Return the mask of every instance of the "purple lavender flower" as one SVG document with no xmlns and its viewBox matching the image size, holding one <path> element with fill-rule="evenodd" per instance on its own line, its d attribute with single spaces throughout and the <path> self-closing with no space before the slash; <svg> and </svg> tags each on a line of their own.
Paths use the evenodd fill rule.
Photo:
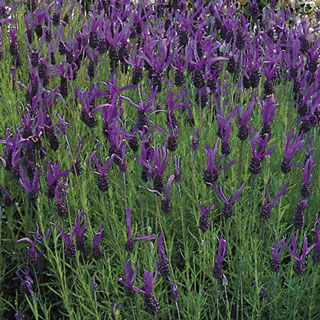
<svg viewBox="0 0 320 320">
<path fill-rule="evenodd" d="M 194 129 L 194 134 L 193 139 L 191 144 L 191 148 L 193 152 L 194 155 L 195 150 L 196 152 L 199 147 L 198 134 L 198 129 L 196 126 Z"/>
<path fill-rule="evenodd" d="M 20 267 L 19 267 L 16 273 L 16 274 L 21 281 L 21 289 L 22 293 L 26 293 L 26 291 L 29 291 L 35 302 L 36 300 L 35 294 L 32 289 L 33 281 L 33 280 L 29 274 L 30 273 L 30 269 L 28 267 L 25 272 L 20 269 Z M 20 271 L 24 274 L 24 277 L 21 276 Z"/>
<path fill-rule="evenodd" d="M 272 134 L 271 127 L 271 125 L 272 121 L 273 123 L 275 110 L 277 105 L 274 98 L 274 97 L 273 93 L 272 95 L 267 97 L 263 107 L 261 107 L 261 111 L 263 119 L 262 126 L 260 133 L 260 139 L 263 140 L 267 135 L 267 139 L 271 139 Z"/>
<path fill-rule="evenodd" d="M 154 124 L 154 129 L 155 129 L 167 136 L 168 136 L 167 144 L 169 152 L 170 151 L 174 151 L 177 149 L 178 145 L 177 138 L 176 139 L 178 132 L 178 127 L 174 128 L 172 121 L 170 121 L 166 124 L 168 125 L 169 132 L 168 134 L 165 130 Z"/>
<path fill-rule="evenodd" d="M 154 240 L 156 237 L 156 235 L 154 234 L 146 236 L 131 238 L 136 234 L 142 232 L 145 228 L 139 231 L 137 231 L 133 236 L 131 233 L 131 212 L 129 208 L 126 208 L 126 217 L 127 235 L 127 241 L 125 245 L 125 249 L 130 252 L 132 252 L 134 248 L 134 241 L 139 240 L 144 240 L 142 241 L 149 240 Z"/>
<path fill-rule="evenodd" d="M 314 227 L 311 231 L 316 233 L 316 241 L 314 245 L 313 258 L 314 262 L 320 262 L 320 214 L 317 215 L 317 220 L 314 225 Z"/>
<path fill-rule="evenodd" d="M 100 247 L 99 249 L 99 245 L 100 243 L 102 238 L 103 228 L 102 222 L 101 221 L 99 227 L 99 231 L 98 233 L 94 235 L 93 242 L 93 247 L 92 251 L 93 257 L 97 260 L 98 260 L 102 257 L 102 253 Z"/>
<path fill-rule="evenodd" d="M 219 140 L 218 138 L 214 148 L 215 149 L 211 149 L 208 144 L 206 144 L 205 153 L 206 151 L 207 161 L 207 166 L 205 171 L 204 172 L 203 176 L 204 182 L 208 185 L 212 185 L 217 180 L 219 171 L 224 170 L 229 167 L 232 166 L 235 161 L 235 156 L 234 158 L 231 162 L 223 167 L 218 168 L 218 166 L 223 158 L 226 156 L 224 155 L 220 156 L 216 163 L 214 164 L 217 152 Z"/>
<path fill-rule="evenodd" d="M 179 297 L 179 292 L 178 294 L 177 286 L 174 282 L 172 278 L 169 276 L 167 277 L 170 282 L 172 286 L 171 298 L 175 301 L 177 301 Z"/>
<path fill-rule="evenodd" d="M 272 258 L 270 262 L 270 269 L 274 272 L 278 272 L 280 268 L 281 264 L 279 257 L 284 248 L 285 241 L 285 237 L 280 241 L 278 243 L 277 238 L 277 232 L 275 235 L 275 242 L 273 246 L 274 247 L 270 247 L 271 253 Z"/>
<path fill-rule="evenodd" d="M 72 169 L 67 170 L 62 172 L 60 172 L 60 162 L 56 160 L 52 166 L 49 160 L 47 166 L 47 179 L 48 185 L 47 189 L 46 194 L 49 198 L 53 198 L 55 195 L 55 189 L 57 185 L 58 180 L 62 177 L 66 177 L 69 173 L 73 171 Z M 52 174 L 51 172 L 52 169 Z"/>
<path fill-rule="evenodd" d="M 60 181 L 58 181 L 54 190 L 55 194 L 55 198 L 57 202 L 56 209 L 57 214 L 61 217 L 65 217 L 66 216 L 68 211 L 66 206 L 64 202 L 66 195 L 66 185 L 64 182 Z"/>
<path fill-rule="evenodd" d="M 11 196 L 6 189 L 4 189 L 0 184 L 0 205 L 3 205 L 8 206 L 12 205 L 13 201 Z M 2 194 L 4 194 L 4 199 L 2 195 Z"/>
<path fill-rule="evenodd" d="M 19 171 L 20 175 L 19 182 L 22 187 L 28 192 L 28 197 L 30 202 L 34 203 L 37 199 L 38 197 L 38 193 L 40 189 L 40 184 L 39 179 L 38 168 L 35 168 L 35 171 L 32 183 L 31 182 L 30 180 L 26 178 L 24 170 L 22 166 L 20 166 L 20 170 Z"/>
<path fill-rule="evenodd" d="M 40 240 L 39 231 L 39 226 L 37 222 L 36 225 L 36 235 L 34 240 L 33 242 L 30 238 L 26 237 L 18 240 L 17 242 L 28 241 L 31 245 L 32 246 L 27 248 L 28 253 L 27 257 L 27 261 L 31 264 L 35 263 L 41 259 L 41 257 L 39 253 L 37 251 L 35 247 L 35 246 L 37 242 L 39 238 Z"/>
<path fill-rule="evenodd" d="M 157 250 L 160 257 L 159 269 L 160 273 L 163 277 L 165 277 L 169 275 L 171 271 L 169 262 L 167 257 L 166 256 L 164 247 L 163 243 L 163 239 L 164 233 L 162 232 L 159 237 L 158 240 Z"/>
<path fill-rule="evenodd" d="M 199 207 L 201 214 L 201 216 L 199 222 L 199 227 L 204 233 L 210 227 L 210 223 L 208 219 L 208 215 L 209 211 L 213 210 L 214 206 L 214 204 L 212 204 L 209 208 L 205 209 L 201 202 Z"/>
<path fill-rule="evenodd" d="M 111 312 L 110 314 L 113 320 L 119 319 L 118 318 L 117 316 L 117 319 L 114 312 L 114 308 L 115 302 L 114 300 L 111 306 Z M 115 311 L 118 316 L 121 308 L 122 308 L 122 304 L 120 304 L 116 309 L 116 311 Z"/>
<path fill-rule="evenodd" d="M 296 212 L 293 218 L 293 224 L 295 228 L 301 229 L 304 225 L 304 210 L 307 208 L 308 204 L 307 200 L 301 200 L 300 196 L 299 199 L 298 203 L 296 207 Z"/>
<path fill-rule="evenodd" d="M 301 186 L 301 188 L 300 192 L 302 197 L 305 198 L 309 197 L 311 193 L 312 187 L 311 183 L 312 175 L 312 167 L 318 164 L 313 164 L 313 159 L 311 155 L 306 162 L 305 165 L 296 165 L 304 168 L 304 174 L 303 178 L 304 182 Z"/>
<path fill-rule="evenodd" d="M 73 257 L 75 257 L 76 253 L 76 247 L 73 241 L 73 237 L 75 232 L 75 226 L 69 235 L 67 237 L 64 232 L 64 231 L 55 224 L 51 222 L 51 223 L 60 233 L 64 242 L 65 242 L 65 252 L 66 256 Z"/>
<path fill-rule="evenodd" d="M 266 188 L 264 195 L 263 193 L 262 196 L 265 202 L 262 206 L 260 210 L 260 216 L 264 219 L 269 219 L 271 216 L 273 207 L 277 207 L 279 205 L 274 205 L 275 202 L 280 199 L 281 196 L 285 193 L 287 186 L 287 184 L 286 184 L 282 187 L 280 191 L 275 197 L 273 200 L 269 201 L 268 192 L 269 185 L 271 176 L 270 175 L 267 181 Z"/>
<path fill-rule="evenodd" d="M 105 160 L 102 167 L 96 155 L 96 151 L 93 151 L 89 159 L 89 167 L 91 171 L 97 175 L 98 175 L 97 181 L 97 185 L 99 189 L 103 192 L 107 191 L 109 187 L 109 179 L 108 181 L 107 171 L 113 162 L 114 156 L 113 154 L 109 160 L 110 161 Z M 96 165 L 99 171 L 95 171 L 92 166 L 92 159 Z"/>
<path fill-rule="evenodd" d="M 79 250 L 84 250 L 86 246 L 84 234 L 86 232 L 87 226 L 87 219 L 86 214 L 84 211 L 78 210 L 78 214 L 75 220 L 74 229 L 74 231 L 76 235 L 77 246 Z M 80 226 L 81 216 L 83 216 L 83 227 Z"/>
<path fill-rule="evenodd" d="M 252 136 L 251 132 L 249 132 L 250 142 L 251 148 L 253 155 L 250 161 L 249 170 L 252 174 L 258 174 L 261 170 L 262 169 L 261 162 L 264 157 L 270 155 L 274 147 L 274 145 L 272 145 L 266 152 L 265 149 L 269 140 L 267 135 L 264 136 L 264 139 L 259 139 L 259 132 L 254 135 L 256 136 Z M 258 148 L 256 148 L 256 144 L 258 144 Z"/>
<path fill-rule="evenodd" d="M 224 257 L 226 252 L 227 242 L 227 241 L 223 239 L 222 235 L 219 240 L 218 249 L 218 253 L 216 258 L 216 262 L 215 262 L 212 270 L 212 274 L 214 278 L 218 279 L 222 279 L 223 275 L 223 269 L 222 260 Z"/>
<path fill-rule="evenodd" d="M 303 133 L 294 137 L 293 136 L 293 128 L 291 128 L 289 135 L 286 140 L 286 142 L 284 150 L 284 157 L 281 164 L 281 171 L 285 174 L 289 173 L 291 171 L 292 165 L 292 159 L 296 153 L 303 144 L 305 140 L 301 140 L 303 135 Z M 291 148 L 290 144 L 293 137 L 294 140 L 291 146 Z"/>
<path fill-rule="evenodd" d="M 293 233 L 291 235 L 291 242 L 293 249 L 290 248 L 288 244 L 284 243 L 284 245 L 292 256 L 293 258 L 297 260 L 294 266 L 294 270 L 298 275 L 302 275 L 304 273 L 305 269 L 305 264 L 304 260 L 306 256 L 315 246 L 315 244 L 311 245 L 308 249 L 307 242 L 307 237 L 305 234 L 304 237 L 302 252 L 302 254 L 303 255 L 299 256 L 297 250 L 297 245 L 295 237 Z"/>
<path fill-rule="evenodd" d="M 82 149 L 82 139 L 80 135 L 78 138 L 78 143 L 75 151 L 73 157 L 73 165 L 72 167 L 73 171 L 72 171 L 75 175 L 79 176 L 81 174 L 82 170 L 81 164 L 79 161 L 80 154 Z"/>
<path fill-rule="evenodd" d="M 136 263 L 132 260 L 130 259 L 129 258 L 125 264 L 125 280 L 122 278 L 119 279 L 119 282 L 126 287 L 125 290 L 126 297 L 127 296 L 132 297 L 134 296 L 136 292 L 144 293 L 144 291 L 134 285 L 133 284 L 133 283 L 137 276 L 138 270 Z M 134 264 L 134 272 L 132 278 L 131 275 L 131 270 L 130 263 Z"/>
<path fill-rule="evenodd" d="M 232 206 L 235 201 L 240 195 L 245 185 L 244 182 L 240 187 L 235 193 L 233 197 L 232 197 L 233 189 L 232 187 L 232 191 L 231 194 L 228 199 L 227 199 L 223 193 L 222 189 L 222 185 L 220 185 L 219 189 L 217 188 L 213 185 L 211 185 L 212 187 L 220 198 L 224 203 L 224 206 L 222 210 L 224 215 L 226 218 L 230 218 L 233 214 L 233 208 Z"/>
<path fill-rule="evenodd" d="M 153 290 L 153 286 L 155 282 L 157 276 L 158 268 L 156 258 L 155 260 L 155 271 L 150 272 L 146 270 L 144 270 L 143 279 L 144 287 L 143 285 L 144 293 L 144 300 L 147 312 L 153 315 L 155 315 L 159 312 L 160 308 L 160 306 L 158 302 L 152 292 Z"/>
</svg>

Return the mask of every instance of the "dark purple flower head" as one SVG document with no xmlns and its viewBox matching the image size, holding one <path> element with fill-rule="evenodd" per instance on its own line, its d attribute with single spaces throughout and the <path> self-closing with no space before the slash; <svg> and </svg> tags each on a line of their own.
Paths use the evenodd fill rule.
<svg viewBox="0 0 320 320">
<path fill-rule="evenodd" d="M 20 176 L 19 181 L 20 184 L 28 193 L 29 200 L 32 202 L 35 202 L 38 196 L 38 193 L 40 189 L 40 184 L 39 177 L 38 168 L 35 168 L 32 184 L 30 180 L 26 178 L 23 166 L 20 166 L 19 171 Z"/>
<path fill-rule="evenodd" d="M 114 313 L 114 309 L 115 301 L 113 301 L 111 307 L 111 312 L 110 314 L 113 320 L 119 319 L 118 318 L 119 314 L 121 307 L 122 309 L 122 304 L 121 304 L 117 307 L 115 312 Z M 115 313 L 116 311 L 117 317 L 117 319 Z"/>
<path fill-rule="evenodd" d="M 29 263 L 34 263 L 40 260 L 41 258 L 40 254 L 37 251 L 35 247 L 35 246 L 37 242 L 40 238 L 39 233 L 39 226 L 37 222 L 36 225 L 36 235 L 34 240 L 33 242 L 30 238 L 26 237 L 18 240 L 17 242 L 28 241 L 31 245 L 32 246 L 27 248 L 28 252 L 28 256 L 27 259 Z"/>
<path fill-rule="evenodd" d="M 69 235 L 67 237 L 64 232 L 64 231 L 55 224 L 51 222 L 50 222 L 60 233 L 64 242 L 65 242 L 65 253 L 67 256 L 74 257 L 76 254 L 76 249 L 75 245 L 73 241 L 73 237 L 75 232 L 75 226 Z"/>
<path fill-rule="evenodd" d="M 171 298 L 175 301 L 177 301 L 179 297 L 179 293 L 178 292 L 176 282 L 175 284 L 172 278 L 168 276 L 168 280 L 169 280 L 172 286 Z"/>
<path fill-rule="evenodd" d="M 77 244 L 80 250 L 85 248 L 85 239 L 84 235 L 87 229 L 87 219 L 86 214 L 84 211 L 78 210 L 78 214 L 75 220 L 74 229 L 75 235 L 76 233 Z M 81 220 L 81 216 L 83 216 L 83 227 L 80 226 Z"/>
<path fill-rule="evenodd" d="M 134 241 L 139 240 L 144 240 L 142 241 L 149 240 L 154 240 L 156 237 L 156 235 L 154 234 L 146 236 L 137 237 L 133 238 L 134 235 L 143 231 L 145 228 L 139 231 L 132 235 L 131 230 L 131 212 L 129 208 L 126 208 L 126 217 L 127 235 L 127 241 L 125 245 L 126 250 L 130 251 L 130 253 L 133 249 L 134 247 Z"/>
<path fill-rule="evenodd" d="M 294 268 L 295 272 L 299 274 L 300 275 L 304 273 L 305 263 L 304 265 L 304 260 L 306 256 L 315 246 L 315 244 L 314 244 L 309 247 L 308 246 L 307 241 L 307 237 L 308 236 L 304 235 L 304 238 L 302 250 L 302 253 L 299 257 L 296 240 L 294 235 L 292 232 L 291 237 L 292 250 L 288 244 L 284 243 L 284 245 L 289 252 L 293 258 L 297 260 Z"/>
<path fill-rule="evenodd" d="M 13 203 L 13 201 L 11 196 L 6 189 L 4 189 L 0 184 L 0 205 L 4 205 L 9 206 Z M 2 193 L 4 195 L 4 199 L 2 195 Z"/>
<path fill-rule="evenodd" d="M 218 249 L 218 253 L 216 259 L 216 260 L 212 269 L 212 275 L 217 279 L 222 279 L 223 275 L 223 268 L 222 261 L 226 253 L 227 241 L 223 239 L 222 235 L 219 240 Z"/>
<path fill-rule="evenodd" d="M 125 292 L 126 295 L 131 297 L 135 295 L 135 291 L 136 292 L 144 293 L 144 291 L 134 285 L 133 284 L 133 283 L 137 276 L 138 270 L 136 263 L 132 260 L 130 259 L 129 258 L 125 264 L 125 279 L 121 278 L 119 280 L 120 283 L 126 287 Z M 131 269 L 130 264 L 131 262 L 134 266 L 134 272 L 132 278 L 131 275 Z"/>
<path fill-rule="evenodd" d="M 229 167 L 232 166 L 235 161 L 235 156 L 234 158 L 231 162 L 223 167 L 218 167 L 221 161 L 225 156 L 225 155 L 220 156 L 216 162 L 215 164 L 215 160 L 217 152 L 219 140 L 218 138 L 214 148 L 215 149 L 211 149 L 207 143 L 205 149 L 207 161 L 207 165 L 206 169 L 204 173 L 204 179 L 205 183 L 209 185 L 214 183 L 218 177 L 218 171 L 224 170 Z M 213 172 L 215 173 L 212 176 L 210 173 Z M 210 177 L 207 177 L 209 172 L 209 176 Z"/>
<path fill-rule="evenodd" d="M 265 219 L 271 218 L 270 217 L 272 212 L 272 208 L 275 207 L 279 206 L 275 204 L 274 203 L 278 200 L 279 200 L 281 196 L 285 193 L 287 186 L 286 184 L 284 185 L 280 191 L 275 197 L 273 200 L 269 201 L 268 190 L 271 176 L 270 175 L 267 181 L 265 193 L 262 194 L 263 200 L 264 198 L 264 203 L 261 208 L 260 213 L 261 217 Z"/>
<path fill-rule="evenodd" d="M 279 241 L 277 241 L 277 232 L 275 235 L 275 242 L 271 248 L 270 246 L 271 257 L 272 255 L 272 260 L 277 261 L 279 261 L 279 257 L 281 253 L 285 247 L 284 245 L 285 243 L 285 237 L 283 237 L 283 239 Z"/>
<path fill-rule="evenodd" d="M 19 267 L 16 273 L 16 274 L 21 281 L 21 289 L 24 294 L 27 291 L 29 291 L 35 302 L 37 301 L 35 295 L 35 294 L 32 289 L 33 281 L 33 280 L 29 274 L 30 273 L 30 269 L 28 267 L 25 272 L 20 269 L 20 267 Z M 24 274 L 24 277 L 21 276 L 20 271 Z"/>
<path fill-rule="evenodd" d="M 160 256 L 159 270 L 161 275 L 165 277 L 169 275 L 171 271 L 171 270 L 168 259 L 165 253 L 165 249 L 163 243 L 163 239 L 164 233 L 161 233 L 158 239 L 157 251 Z"/>
<path fill-rule="evenodd" d="M 72 173 L 72 169 L 67 170 L 62 172 L 60 172 L 60 163 L 59 161 L 55 161 L 53 165 L 52 165 L 50 161 L 48 161 L 47 166 L 47 180 L 48 184 L 47 195 L 51 197 L 54 197 L 54 190 L 58 180 L 63 177 L 67 177 L 67 176 L 71 171 Z"/>
<path fill-rule="evenodd" d="M 197 151 L 198 147 L 199 149 L 198 133 L 198 129 L 196 126 L 194 129 L 194 134 L 193 139 L 191 145 L 191 147 L 193 152 Z"/>
<path fill-rule="evenodd" d="M 79 176 L 80 175 L 82 170 L 81 163 L 79 161 L 80 155 L 82 148 L 82 139 L 80 135 L 78 138 L 78 143 L 75 151 L 73 157 L 73 161 L 72 172 L 77 175 Z"/>
</svg>

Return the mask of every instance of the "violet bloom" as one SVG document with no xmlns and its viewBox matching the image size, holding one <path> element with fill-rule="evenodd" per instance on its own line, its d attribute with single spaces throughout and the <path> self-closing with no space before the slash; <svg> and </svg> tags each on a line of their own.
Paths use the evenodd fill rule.
<svg viewBox="0 0 320 320">
<path fill-rule="evenodd" d="M 155 271 L 150 272 L 146 270 L 144 270 L 143 279 L 144 287 L 143 285 L 144 293 L 144 300 L 147 312 L 153 315 L 155 315 L 159 312 L 160 308 L 160 306 L 158 302 L 152 292 L 153 290 L 153 286 L 155 282 L 157 276 L 158 268 L 156 258 L 155 260 Z"/>
<path fill-rule="evenodd" d="M 82 149 L 82 139 L 80 135 L 78 138 L 78 143 L 75 151 L 73 157 L 73 164 L 72 169 L 74 174 L 78 176 L 81 174 L 82 170 L 81 164 L 79 161 L 80 154 Z"/>
<path fill-rule="evenodd" d="M 216 163 L 214 164 L 217 152 L 219 140 L 218 138 L 214 148 L 215 149 L 211 149 L 208 144 L 206 144 L 205 153 L 206 151 L 207 161 L 207 166 L 205 171 L 204 172 L 203 176 L 204 182 L 208 185 L 214 184 L 218 177 L 218 172 L 232 166 L 235 161 L 235 156 L 234 158 L 231 162 L 223 167 L 221 167 L 217 168 L 221 161 L 225 156 L 225 155 L 220 156 Z"/>
<path fill-rule="evenodd" d="M 302 202 L 300 196 L 299 199 L 298 203 L 296 207 L 296 212 L 293 218 L 293 224 L 295 228 L 301 229 L 304 225 L 304 210 L 307 208 L 308 204 L 307 200 L 302 200 Z"/>
<path fill-rule="evenodd" d="M 113 162 L 114 156 L 112 155 L 108 162 L 106 158 L 105 160 L 102 167 L 96 155 L 96 151 L 93 151 L 89 159 L 89 167 L 91 171 L 97 175 L 98 175 L 97 181 L 97 185 L 100 191 L 105 192 L 108 190 L 109 186 L 109 182 L 107 174 L 107 171 Z M 99 171 L 95 171 L 92 166 L 92 159 L 96 165 Z"/>
<path fill-rule="evenodd" d="M 26 178 L 24 170 L 22 166 L 20 166 L 20 170 L 19 171 L 20 175 L 19 182 L 22 187 L 28 192 L 28 197 L 30 202 L 34 203 L 37 199 L 38 197 L 38 193 L 40 189 L 40 184 L 39 179 L 38 168 L 36 168 L 34 174 L 32 184 L 30 180 Z"/>
<path fill-rule="evenodd" d="M 166 191 L 163 199 L 162 200 L 161 208 L 164 213 L 168 213 L 171 211 L 172 207 L 172 205 L 170 199 L 169 193 L 172 183 L 175 178 L 175 175 L 171 175 L 168 179 L 166 187 Z"/>
<path fill-rule="evenodd" d="M 174 127 L 172 120 L 171 122 L 170 120 L 167 124 L 169 131 L 169 133 L 166 132 L 166 131 L 155 124 L 154 125 L 154 129 L 156 129 L 168 137 L 167 143 L 168 149 L 168 150 L 173 152 L 174 151 L 177 149 L 178 145 L 177 138 L 176 139 L 179 129 L 178 131 L 178 127 Z"/>
<path fill-rule="evenodd" d="M 302 252 L 302 254 L 303 255 L 299 256 L 297 250 L 297 245 L 295 237 L 293 233 L 291 235 L 291 242 L 293 249 L 291 249 L 285 242 L 284 245 L 292 256 L 293 258 L 297 260 L 294 266 L 294 270 L 298 275 L 302 275 L 304 273 L 305 269 L 305 264 L 304 260 L 306 256 L 315 246 L 315 244 L 311 245 L 308 249 L 307 242 L 307 237 L 305 234 L 304 237 Z"/>
<path fill-rule="evenodd" d="M 0 205 L 3 205 L 8 206 L 12 205 L 13 201 L 11 196 L 10 195 L 7 190 L 5 190 L 0 184 Z M 4 199 L 2 195 L 2 193 L 4 195 Z"/>
<path fill-rule="evenodd" d="M 178 289 L 177 291 L 177 286 L 174 282 L 172 278 L 168 276 L 169 277 L 167 277 L 172 286 L 171 298 L 176 302 L 178 300 L 179 296 Z"/>
<path fill-rule="evenodd" d="M 311 184 L 312 174 L 312 167 L 318 164 L 313 164 L 313 160 L 312 156 L 310 156 L 304 165 L 296 165 L 304 168 L 304 174 L 303 178 L 304 182 L 301 186 L 301 188 L 300 192 L 302 197 L 305 198 L 309 197 L 311 193 L 312 188 Z"/>
<path fill-rule="evenodd" d="M 131 297 L 133 297 L 137 291 L 138 292 L 144 293 L 144 291 L 134 285 L 133 284 L 133 283 L 137 276 L 138 270 L 136 263 L 132 260 L 130 259 L 129 258 L 125 264 L 125 280 L 122 278 L 119 279 L 119 282 L 126 287 L 125 290 L 125 295 Z M 131 270 L 130 263 L 134 264 L 134 272 L 132 278 L 131 275 Z"/>
<path fill-rule="evenodd" d="M 269 185 L 271 176 L 270 175 L 267 181 L 266 188 L 264 195 L 263 193 L 262 196 L 265 202 L 262 206 L 260 210 L 260 216 L 264 219 L 269 219 L 271 216 L 273 207 L 277 207 L 279 205 L 274 205 L 275 202 L 280 199 L 283 194 L 285 193 L 287 186 L 287 184 L 284 185 L 280 191 L 275 197 L 273 200 L 269 201 L 268 192 Z"/>
<path fill-rule="evenodd" d="M 222 210 L 224 215 L 226 218 L 230 218 L 233 214 L 233 208 L 232 206 L 237 198 L 239 197 L 245 185 L 244 182 L 240 187 L 235 193 L 233 197 L 232 198 L 233 188 L 231 194 L 228 199 L 227 199 L 223 193 L 221 184 L 218 190 L 214 185 L 211 185 L 214 190 L 220 198 L 224 203 L 224 206 Z"/>
<path fill-rule="evenodd" d="M 317 220 L 314 225 L 314 227 L 311 231 L 316 233 L 316 241 L 314 245 L 313 258 L 314 262 L 320 262 L 320 214 L 317 215 Z"/>
<path fill-rule="evenodd" d="M 92 251 L 93 257 L 97 260 L 99 260 L 102 256 L 102 252 L 100 248 L 99 249 L 99 245 L 100 243 L 102 238 L 103 228 L 102 222 L 101 221 L 99 227 L 99 231 L 98 233 L 94 235 L 93 242 L 93 247 Z"/>
<path fill-rule="evenodd" d="M 272 135 L 271 123 L 273 123 L 275 110 L 277 105 L 274 98 L 274 97 L 273 93 L 272 95 L 267 97 L 263 107 L 261 107 L 261 111 L 263 119 L 262 127 L 260 133 L 260 139 L 263 140 L 267 135 L 267 139 L 270 140 Z"/>
<path fill-rule="evenodd" d="M 154 240 L 156 237 L 156 235 L 154 234 L 146 236 L 131 238 L 136 234 L 142 232 L 145 228 L 139 231 L 138 231 L 132 235 L 131 232 L 131 212 L 129 208 L 126 208 L 126 217 L 127 235 L 127 241 L 125 245 L 125 249 L 130 252 L 132 252 L 134 248 L 134 241 L 139 240 L 144 240 L 142 241 L 149 240 Z"/>
<path fill-rule="evenodd" d="M 259 138 L 259 132 L 254 135 L 253 137 L 250 131 L 249 134 L 251 148 L 253 155 L 250 161 L 249 167 L 249 171 L 253 174 L 259 174 L 262 168 L 261 162 L 264 157 L 270 155 L 274 147 L 274 145 L 272 145 L 266 152 L 265 149 L 268 143 L 268 135 L 265 135 L 263 140 Z M 256 144 L 258 144 L 258 148 L 256 148 Z"/>
<path fill-rule="evenodd" d="M 199 227 L 204 233 L 210 227 L 210 223 L 208 219 L 208 215 L 209 211 L 210 211 L 214 208 L 214 204 L 213 204 L 207 209 L 203 207 L 202 202 L 199 207 L 201 214 L 201 216 L 199 222 Z"/>
<path fill-rule="evenodd" d="M 194 129 L 194 134 L 193 139 L 191 144 L 191 148 L 193 152 L 193 158 L 194 156 L 194 152 L 197 151 L 198 147 L 199 149 L 198 131 L 198 129 L 196 126 Z"/>
<path fill-rule="evenodd" d="M 291 128 L 289 135 L 286 140 L 284 151 L 284 157 L 281 164 L 281 171 L 285 174 L 289 173 L 291 171 L 292 167 L 292 159 L 296 153 L 303 144 L 305 140 L 301 140 L 303 135 L 303 133 L 294 137 L 293 136 L 293 128 Z M 291 140 L 293 140 L 291 147 L 290 146 Z"/>
<path fill-rule="evenodd" d="M 65 183 L 61 181 L 58 181 L 54 190 L 55 194 L 55 198 L 57 202 L 56 209 L 57 214 L 61 217 L 65 217 L 66 216 L 68 211 L 66 206 L 64 202 L 66 195 L 66 190 L 65 192 L 66 187 Z"/>
<path fill-rule="evenodd" d="M 20 239 L 16 242 L 28 241 L 31 245 L 31 247 L 28 247 L 27 250 L 28 251 L 27 258 L 28 263 L 32 264 L 35 263 L 41 259 L 41 256 L 37 251 L 35 247 L 35 246 L 37 242 L 39 238 L 40 240 L 39 231 L 39 226 L 37 222 L 36 225 L 36 235 L 34 241 L 27 237 Z"/>
<path fill-rule="evenodd" d="M 65 242 L 65 252 L 66 256 L 73 257 L 75 257 L 76 253 L 76 247 L 73 241 L 73 237 L 75 232 L 75 226 L 69 235 L 67 236 L 66 236 L 64 231 L 55 224 L 51 222 L 51 223 L 60 233 L 64 242 Z"/>
<path fill-rule="evenodd" d="M 87 219 L 86 214 L 84 211 L 78 210 L 78 214 L 75 220 L 74 229 L 76 236 L 77 245 L 79 250 L 84 250 L 86 246 L 85 241 L 86 240 L 84 236 L 85 233 L 87 229 Z M 80 226 L 81 216 L 83 216 L 83 227 Z"/>
<path fill-rule="evenodd" d="M 279 259 L 279 257 L 284 248 L 285 241 L 285 237 L 280 241 L 278 243 L 277 238 L 277 232 L 275 235 L 275 242 L 273 246 L 274 247 L 270 247 L 271 253 L 272 258 L 270 262 L 270 267 L 271 271 L 276 272 L 278 272 L 280 269 L 281 263 Z"/>
<path fill-rule="evenodd" d="M 114 300 L 111 306 L 111 312 L 110 314 L 113 320 L 119 319 L 118 318 L 120 309 L 122 308 L 122 304 L 119 305 L 116 309 L 117 319 L 114 312 L 114 308 L 115 302 Z"/>
<path fill-rule="evenodd" d="M 26 293 L 26 291 L 29 291 L 35 302 L 36 300 L 35 294 L 32 289 L 33 281 L 33 280 L 29 274 L 30 273 L 30 269 L 28 267 L 25 272 L 20 269 L 20 267 L 19 267 L 16 273 L 16 274 L 21 281 L 21 291 L 22 293 Z M 24 274 L 23 278 L 20 273 L 20 271 Z"/>
<path fill-rule="evenodd" d="M 54 198 L 55 194 L 55 189 L 57 185 L 58 180 L 62 177 L 66 177 L 71 171 L 72 173 L 72 169 L 67 170 L 62 172 L 60 172 L 60 162 L 56 160 L 52 166 L 49 160 L 47 166 L 47 179 L 48 185 L 47 189 L 46 194 L 49 198 Z M 51 172 L 52 169 L 52 174 Z"/>
<path fill-rule="evenodd" d="M 223 275 L 223 269 L 222 260 L 224 257 L 226 252 L 227 242 L 227 241 L 223 239 L 222 235 L 219 240 L 218 249 L 218 253 L 216 258 L 216 262 L 215 262 L 212 270 L 212 274 L 214 278 L 218 279 L 222 279 Z"/>
<path fill-rule="evenodd" d="M 164 233 L 162 232 L 159 237 L 158 240 L 157 250 L 160 257 L 159 269 L 160 273 L 163 277 L 165 277 L 169 275 L 171 271 L 169 263 L 167 256 L 166 258 L 165 249 L 163 243 L 163 239 Z"/>
</svg>

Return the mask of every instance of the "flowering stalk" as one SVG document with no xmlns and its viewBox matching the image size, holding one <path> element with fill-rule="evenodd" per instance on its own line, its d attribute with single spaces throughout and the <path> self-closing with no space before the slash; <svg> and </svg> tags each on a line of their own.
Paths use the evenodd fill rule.
<svg viewBox="0 0 320 320">
<path fill-rule="evenodd" d="M 218 253 L 216 258 L 216 262 L 215 262 L 212 270 L 212 274 L 214 278 L 218 279 L 222 279 L 223 275 L 223 269 L 222 260 L 224 257 L 226 252 L 227 242 L 227 241 L 223 239 L 222 235 L 219 240 L 218 249 Z"/>
</svg>

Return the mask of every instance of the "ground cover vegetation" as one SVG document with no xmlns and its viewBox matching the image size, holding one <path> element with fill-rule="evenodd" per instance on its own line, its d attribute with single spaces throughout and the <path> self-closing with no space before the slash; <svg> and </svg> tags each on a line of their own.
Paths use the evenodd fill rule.
<svg viewBox="0 0 320 320">
<path fill-rule="evenodd" d="M 303 18 L 295 8 L 273 1 L 267 4 L 250 1 L 244 7 L 233 1 L 157 1 L 153 3 L 110 0 L 90 1 L 0 1 L 0 160 L 0 286 L 0 319 L 319 319 L 320 204 L 319 197 L 320 132 L 319 9 L 309 8 L 309 19 Z"/>
</svg>

